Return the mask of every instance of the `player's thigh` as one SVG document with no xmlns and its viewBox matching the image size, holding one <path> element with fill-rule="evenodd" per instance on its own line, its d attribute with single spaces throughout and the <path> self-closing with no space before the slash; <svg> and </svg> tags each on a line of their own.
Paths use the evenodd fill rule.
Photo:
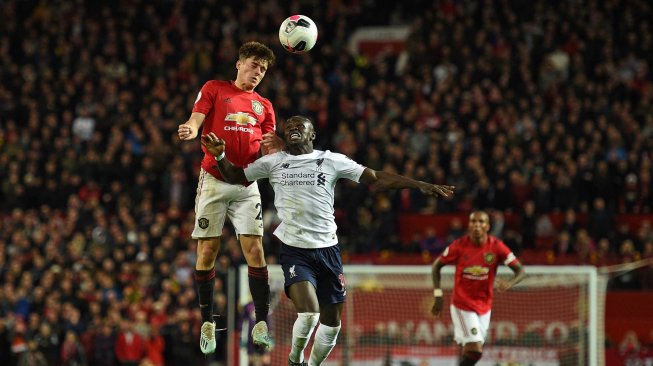
<svg viewBox="0 0 653 366">
<path fill-rule="evenodd" d="M 294 305 L 296 310 L 298 313 L 307 312 L 316 313 L 320 312 L 320 307 L 314 286 L 310 281 L 302 281 L 300 282 L 295 282 L 287 288 L 287 293 Z"/>
<path fill-rule="evenodd" d="M 294 303 L 298 312 L 319 312 L 319 305 L 316 292 L 317 284 L 317 274 L 315 266 L 315 249 L 298 248 L 282 244 L 280 248 L 279 259 L 279 263 L 282 268 L 284 276 L 284 286 L 286 294 Z"/>
<path fill-rule="evenodd" d="M 212 238 L 222 236 L 222 230 L 228 211 L 229 203 L 238 192 L 238 186 L 226 183 L 217 179 L 204 170 L 201 170 L 197 189 L 195 204 L 195 220 L 194 229 L 191 236 L 196 239 L 201 238 Z"/>
<path fill-rule="evenodd" d="M 488 312 L 482 315 L 479 315 L 480 324 L 480 328 L 482 333 L 483 340 L 487 339 L 490 324 L 491 312 L 492 311 L 488 311 Z"/>
<path fill-rule="evenodd" d="M 248 265 L 255 267 L 262 267 L 266 265 L 265 257 L 262 244 L 262 236 L 257 236 L 241 234 L 239 236 L 239 240 L 242 250 Z"/>
<path fill-rule="evenodd" d="M 257 184 L 255 182 L 248 186 L 240 186 L 238 193 L 229 204 L 227 214 L 234 227 L 237 234 L 242 235 L 263 236 L 263 224 L 261 198 Z"/>
<path fill-rule="evenodd" d="M 451 316 L 454 327 L 454 340 L 459 344 L 463 345 L 476 342 L 483 344 L 485 340 L 485 335 L 487 332 L 487 327 L 483 327 L 483 323 L 480 316 L 474 312 L 467 311 L 459 309 L 452 304 L 450 307 Z M 489 325 L 489 314 L 485 314 L 488 316 L 488 320 L 487 324 Z"/>
<path fill-rule="evenodd" d="M 333 304 L 344 303 L 346 296 L 346 285 L 339 245 L 335 245 L 329 247 L 317 249 L 319 268 L 317 279 L 317 294 L 320 304 Z"/>
</svg>

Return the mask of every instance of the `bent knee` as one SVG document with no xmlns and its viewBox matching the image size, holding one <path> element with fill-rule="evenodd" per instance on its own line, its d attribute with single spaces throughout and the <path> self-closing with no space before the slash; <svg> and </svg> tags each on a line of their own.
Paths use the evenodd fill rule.
<svg viewBox="0 0 653 366">
<path fill-rule="evenodd" d="M 298 315 L 296 323 L 297 326 L 293 328 L 294 335 L 299 336 L 305 336 L 311 333 L 317 324 L 319 319 L 320 313 L 305 312 L 296 314 Z"/>
<path fill-rule="evenodd" d="M 265 266 L 265 256 L 262 244 L 262 239 L 260 236 L 246 235 L 240 235 L 241 248 L 249 266 L 260 267 Z"/>
<path fill-rule="evenodd" d="M 477 362 L 481 359 L 482 355 L 482 351 L 472 350 L 465 350 L 463 353 L 463 358 L 470 361 Z"/>
<path fill-rule="evenodd" d="M 214 267 L 215 261 L 220 248 L 220 238 L 212 238 L 210 239 L 202 239 L 198 240 L 197 257 L 197 265 L 198 269 L 209 269 Z"/>
</svg>

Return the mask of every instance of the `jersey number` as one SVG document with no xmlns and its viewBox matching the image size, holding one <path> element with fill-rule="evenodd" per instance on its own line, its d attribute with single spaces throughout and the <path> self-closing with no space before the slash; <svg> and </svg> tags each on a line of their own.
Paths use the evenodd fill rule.
<svg viewBox="0 0 653 366">
<path fill-rule="evenodd" d="M 262 220 L 262 207 L 261 203 L 257 203 L 255 207 L 255 209 L 256 207 L 259 211 L 255 219 L 258 220 Z"/>
</svg>

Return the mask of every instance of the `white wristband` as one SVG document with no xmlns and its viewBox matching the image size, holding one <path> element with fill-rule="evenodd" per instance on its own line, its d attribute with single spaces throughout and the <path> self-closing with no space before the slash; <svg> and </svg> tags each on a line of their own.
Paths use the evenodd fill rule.
<svg viewBox="0 0 653 366">
<path fill-rule="evenodd" d="M 443 292 L 442 289 L 438 288 L 437 288 L 433 290 L 434 297 L 441 297 L 443 296 Z"/>
<path fill-rule="evenodd" d="M 225 151 L 223 151 L 220 155 L 215 157 L 216 160 L 218 161 L 222 160 L 225 156 Z"/>
</svg>

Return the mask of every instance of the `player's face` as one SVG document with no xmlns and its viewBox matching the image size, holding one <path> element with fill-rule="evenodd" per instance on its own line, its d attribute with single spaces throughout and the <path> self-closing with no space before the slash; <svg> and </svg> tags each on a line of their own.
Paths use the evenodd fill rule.
<svg viewBox="0 0 653 366">
<path fill-rule="evenodd" d="M 482 212 L 475 212 L 470 215 L 468 227 L 470 234 L 474 237 L 480 237 L 484 235 L 489 231 L 490 227 L 489 222 L 489 218 L 487 214 Z"/>
<path fill-rule="evenodd" d="M 253 57 L 251 57 L 244 60 L 238 60 L 236 66 L 238 70 L 236 84 L 244 90 L 253 90 L 261 81 L 265 75 L 267 70 L 267 62 Z"/>
<path fill-rule="evenodd" d="M 315 139 L 315 133 L 312 124 L 308 121 L 302 118 L 292 117 L 286 121 L 284 128 L 284 138 L 287 144 L 305 144 Z"/>
</svg>

